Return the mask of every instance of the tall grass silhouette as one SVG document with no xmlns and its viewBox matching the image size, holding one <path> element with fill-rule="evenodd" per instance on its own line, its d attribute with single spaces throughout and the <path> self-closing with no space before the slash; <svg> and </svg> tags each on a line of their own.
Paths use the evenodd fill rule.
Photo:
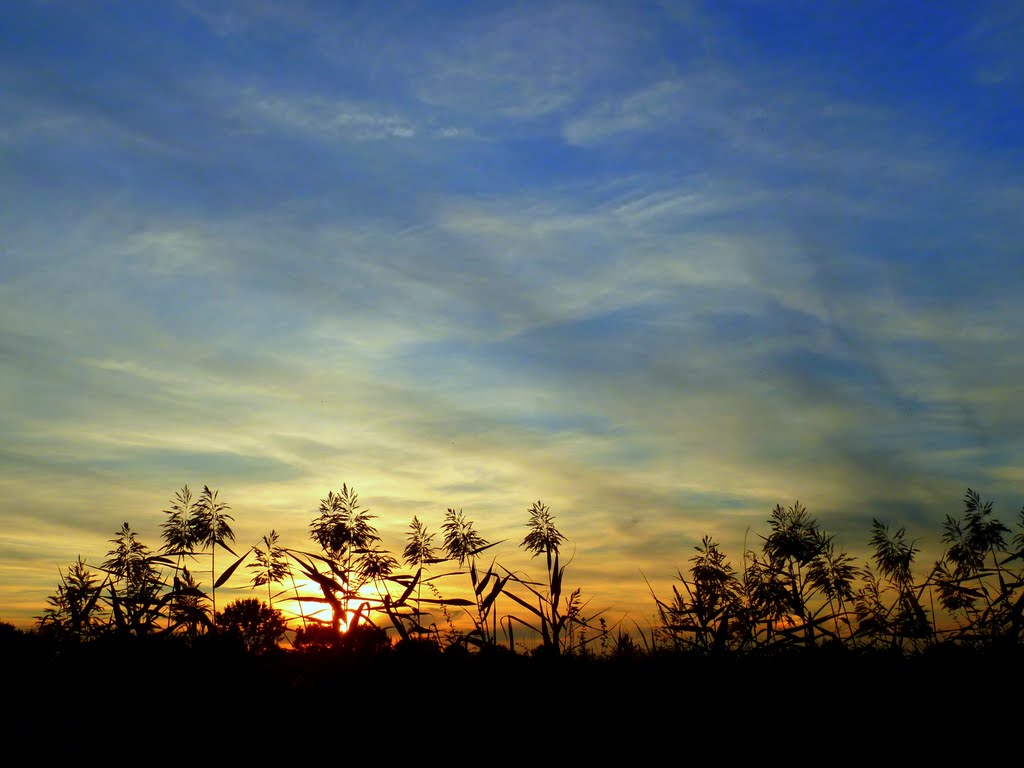
<svg viewBox="0 0 1024 768">
<path fill-rule="evenodd" d="M 125 521 L 117 531 L 105 556 L 96 567 L 81 558 L 60 572 L 58 584 L 37 622 L 36 632 L 55 643 L 87 643 L 110 635 L 176 639 L 190 645 L 229 626 L 258 623 L 259 607 L 235 602 L 218 612 L 214 593 L 246 568 L 252 589 L 266 588 L 264 624 L 273 627 L 279 616 L 296 649 L 369 646 L 379 651 L 413 642 L 442 652 L 487 650 L 588 658 L 673 653 L 701 656 L 760 656 L 828 649 L 848 652 L 918 654 L 941 647 L 988 652 L 1020 648 L 1024 632 L 1024 508 L 1014 531 L 995 517 L 992 504 L 968 487 L 960 516 L 946 515 L 942 528 L 943 555 L 929 568 L 921 570 L 918 547 L 905 531 L 874 519 L 869 534 L 870 558 L 859 565 L 800 503 L 772 508 L 759 547 L 745 548 L 736 566 L 710 535 L 696 544 L 686 572 L 678 571 L 666 597 L 647 581 L 658 622 L 647 627 L 609 626 L 600 610 L 588 613 L 582 587 L 567 588 L 566 538 L 548 506 L 538 499 L 526 511 L 526 532 L 518 547 L 542 565 L 541 578 L 506 567 L 488 553 L 501 542 L 490 542 L 461 509 L 447 508 L 437 535 L 414 516 L 399 558 L 384 546 L 373 515 L 361 505 L 356 491 L 345 483 L 339 491 L 329 491 L 309 525 L 309 538 L 319 549 L 288 547 L 273 529 L 217 573 L 215 549 L 233 552 L 227 505 L 206 485 L 198 499 L 183 485 L 164 512 L 162 547 L 154 553 Z M 209 556 L 209 582 L 194 564 Z M 266 652 L 265 641 L 249 644 Z"/>
</svg>

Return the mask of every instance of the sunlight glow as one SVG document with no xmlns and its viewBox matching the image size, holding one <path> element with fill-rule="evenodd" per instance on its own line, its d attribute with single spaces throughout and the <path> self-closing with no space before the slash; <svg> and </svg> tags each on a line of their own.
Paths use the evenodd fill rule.
<svg viewBox="0 0 1024 768">
<path fill-rule="evenodd" d="M 321 587 L 315 582 L 309 579 L 295 578 L 293 587 L 289 590 L 282 591 L 274 603 L 275 607 L 282 612 L 292 629 L 296 629 L 308 622 L 330 624 L 333 617 L 333 610 L 324 598 Z M 348 625 L 360 607 L 367 604 L 372 608 L 380 603 L 381 597 L 372 584 L 367 584 L 360 589 L 357 597 L 349 600 L 344 615 L 340 617 L 339 628 L 342 633 L 348 631 Z"/>
</svg>

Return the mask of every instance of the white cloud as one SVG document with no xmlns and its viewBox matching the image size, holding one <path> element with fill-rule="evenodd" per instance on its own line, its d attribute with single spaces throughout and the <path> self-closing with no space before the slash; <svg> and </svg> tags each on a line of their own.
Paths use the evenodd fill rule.
<svg viewBox="0 0 1024 768">
<path fill-rule="evenodd" d="M 196 229 L 149 229 L 142 232 L 130 234 L 124 239 L 116 253 L 121 257 L 128 268 L 156 276 L 189 275 L 210 275 L 222 269 L 224 265 L 216 240 L 209 235 Z"/>
<path fill-rule="evenodd" d="M 687 89 L 682 81 L 667 81 L 653 84 L 627 96 L 610 98 L 580 115 L 569 119 L 564 126 L 565 137 L 569 143 L 585 146 L 603 141 L 620 134 L 646 133 L 663 129 L 682 115 L 687 108 L 687 104 L 683 103 Z"/>
<path fill-rule="evenodd" d="M 417 135 L 417 130 L 413 123 L 401 115 L 377 110 L 364 104 L 317 95 L 271 94 L 250 88 L 243 92 L 240 102 L 241 112 L 262 123 L 271 123 L 325 138 L 342 138 L 360 141 L 372 141 L 392 138 L 407 139 Z"/>
</svg>

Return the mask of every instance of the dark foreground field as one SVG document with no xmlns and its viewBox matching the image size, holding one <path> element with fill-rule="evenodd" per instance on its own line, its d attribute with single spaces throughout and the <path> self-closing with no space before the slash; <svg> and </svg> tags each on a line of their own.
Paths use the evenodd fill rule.
<svg viewBox="0 0 1024 768">
<path fill-rule="evenodd" d="M 1018 753 L 1024 700 L 1021 652 L 992 654 L 946 650 L 915 656 L 818 651 L 774 657 L 711 657 L 677 653 L 551 658 L 509 653 L 444 653 L 422 648 L 363 654 L 331 651 L 248 654 L 212 643 L 193 648 L 138 640 L 100 642 L 58 651 L 21 634 L 3 647 L 6 744 L 30 744 L 35 754 L 82 758 L 108 755 L 114 764 L 145 762 L 177 752 L 183 758 L 248 759 L 286 753 L 299 760 L 415 762 L 433 755 L 454 762 L 581 763 L 614 764 L 620 756 L 676 764 L 741 760 L 834 764 L 921 761 L 944 764 Z"/>
</svg>

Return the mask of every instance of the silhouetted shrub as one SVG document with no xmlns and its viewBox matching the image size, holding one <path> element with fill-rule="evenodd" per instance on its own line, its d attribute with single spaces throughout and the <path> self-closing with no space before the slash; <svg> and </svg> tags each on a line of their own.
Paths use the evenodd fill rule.
<svg viewBox="0 0 1024 768">
<path fill-rule="evenodd" d="M 241 643 L 247 652 L 262 653 L 278 649 L 287 629 L 287 623 L 280 611 L 271 608 L 257 599 L 241 599 L 229 604 L 217 617 L 216 625 L 218 630 Z"/>
</svg>

